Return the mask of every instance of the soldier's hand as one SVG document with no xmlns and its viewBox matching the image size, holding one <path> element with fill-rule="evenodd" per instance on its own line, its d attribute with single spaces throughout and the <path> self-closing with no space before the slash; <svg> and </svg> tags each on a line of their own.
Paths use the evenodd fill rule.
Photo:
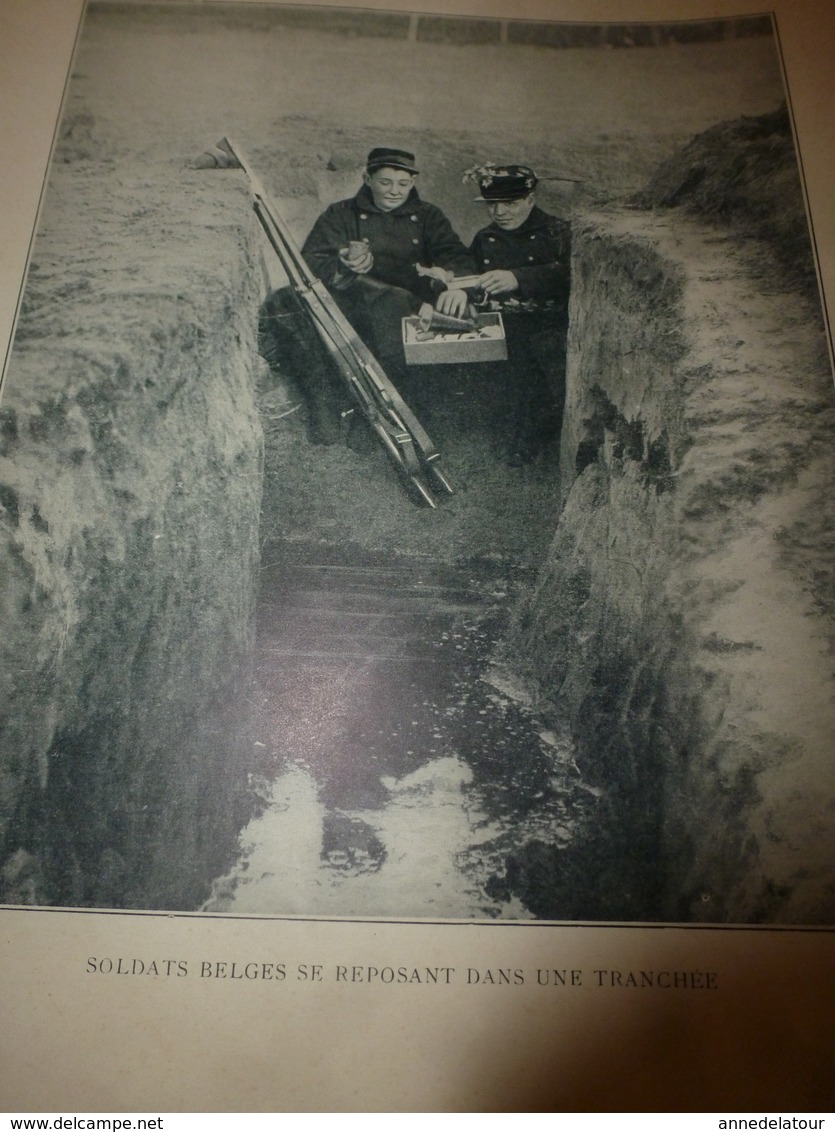
<svg viewBox="0 0 835 1132">
<path fill-rule="evenodd" d="M 439 312 L 452 317 L 462 318 L 466 316 L 468 305 L 467 291 L 456 289 L 449 289 L 442 292 L 437 298 L 435 306 Z"/>
<path fill-rule="evenodd" d="M 519 289 L 519 283 L 517 278 L 511 270 L 495 269 L 482 274 L 480 278 L 480 284 L 485 293 L 490 296 L 495 296 L 513 293 Z"/>
<path fill-rule="evenodd" d="M 374 262 L 372 253 L 367 240 L 355 240 L 350 242 L 347 247 L 339 249 L 339 260 L 343 267 L 357 274 L 364 274 L 371 270 Z"/>
</svg>

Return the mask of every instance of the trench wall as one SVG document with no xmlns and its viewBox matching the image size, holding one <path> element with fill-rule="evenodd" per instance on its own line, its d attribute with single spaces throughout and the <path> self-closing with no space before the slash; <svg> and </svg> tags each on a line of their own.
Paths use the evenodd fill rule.
<svg viewBox="0 0 835 1132">
<path fill-rule="evenodd" d="M 245 813 L 244 790 L 253 738 L 241 713 L 252 641 L 263 443 L 255 405 L 255 320 L 261 283 L 255 261 L 256 235 L 241 178 L 184 169 L 178 160 L 109 161 L 78 119 L 74 142 L 53 172 L 0 411 L 3 632 L 0 662 L 0 897 L 5 902 L 168 908 L 197 906 L 206 877 L 223 872 Z M 830 846 L 835 838 L 831 686 L 832 538 L 826 523 L 833 483 L 831 378 L 818 309 L 798 292 L 780 288 L 781 272 L 761 246 L 689 222 L 673 211 L 587 217 L 576 223 L 566 422 L 561 450 L 564 505 L 539 583 L 520 615 L 508 648 L 549 714 L 568 723 L 585 775 L 607 787 L 625 854 L 662 886 L 629 895 L 623 915 L 681 920 L 833 922 Z"/>
<path fill-rule="evenodd" d="M 262 436 L 256 410 L 253 372 L 259 279 L 243 186 L 221 178 L 201 185 L 173 161 L 109 162 L 94 144 L 57 155 L 2 403 L 2 639 L 0 663 L 0 897 L 4 902 L 166 908 L 196 907 L 207 878 L 226 867 L 243 795 L 251 740 L 241 713 L 252 641 L 262 464 Z"/>
<path fill-rule="evenodd" d="M 608 786 L 633 875 L 663 875 L 661 888 L 633 896 L 631 914 L 672 920 L 831 922 L 835 909 L 830 859 L 835 791 L 830 754 L 833 718 L 831 689 L 832 535 L 827 516 L 833 483 L 831 378 L 819 310 L 806 298 L 779 286 L 782 273 L 763 248 L 693 224 L 672 211 L 588 218 L 576 226 L 566 422 L 561 452 L 564 508 L 537 588 L 520 615 L 510 650 L 523 661 L 543 707 L 569 724 L 585 774 Z"/>
</svg>

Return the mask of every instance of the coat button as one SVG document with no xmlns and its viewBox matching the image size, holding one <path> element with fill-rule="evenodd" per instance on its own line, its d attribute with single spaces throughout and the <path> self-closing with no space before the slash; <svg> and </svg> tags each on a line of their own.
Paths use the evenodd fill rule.
<svg viewBox="0 0 835 1132">
<path fill-rule="evenodd" d="M 490 262 L 490 260 L 486 258 L 484 258 L 483 261 L 484 265 L 488 265 Z"/>
<path fill-rule="evenodd" d="M 530 238 L 531 240 L 535 240 L 536 239 L 536 235 L 535 234 L 531 234 Z"/>
<path fill-rule="evenodd" d="M 492 236 L 488 238 L 489 242 L 494 243 L 495 241 L 495 237 L 492 237 Z"/>
<path fill-rule="evenodd" d="M 413 237 L 412 242 L 414 245 L 418 245 L 419 244 L 419 240 L 418 238 L 414 238 Z"/>
<path fill-rule="evenodd" d="M 532 255 L 530 255 L 527 257 L 529 262 L 533 262 L 534 258 Z"/>
<path fill-rule="evenodd" d="M 360 214 L 360 219 L 364 221 L 365 220 L 367 220 L 367 214 L 363 213 Z"/>
<path fill-rule="evenodd" d="M 413 214 L 411 215 L 411 219 L 413 222 L 417 222 L 418 218 L 419 217 L 415 214 Z"/>
</svg>

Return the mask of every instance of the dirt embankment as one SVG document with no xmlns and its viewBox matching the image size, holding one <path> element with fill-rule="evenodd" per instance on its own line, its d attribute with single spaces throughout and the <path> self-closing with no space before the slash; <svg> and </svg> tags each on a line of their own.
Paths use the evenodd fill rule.
<svg viewBox="0 0 835 1132">
<path fill-rule="evenodd" d="M 7 902 L 171 908 L 192 907 L 203 897 L 205 878 L 225 866 L 246 769 L 240 712 L 251 647 L 263 446 L 253 390 L 257 272 L 243 249 L 254 247 L 242 185 L 226 181 L 184 193 L 181 162 L 111 163 L 90 116 L 70 120 L 56 160 L 2 407 L 3 605 L 0 814 L 0 899 Z"/>
<path fill-rule="evenodd" d="M 816 298 L 816 277 L 810 249 L 808 222 L 801 201 L 799 175 L 788 110 L 785 103 L 772 113 L 724 122 L 695 136 L 691 142 L 661 164 L 647 186 L 633 197 L 635 205 L 642 208 L 680 208 L 688 214 L 712 223 L 733 224 L 738 234 L 763 240 L 773 249 L 781 274 L 786 274 L 788 283 L 800 283 L 811 297 Z"/>
<path fill-rule="evenodd" d="M 615 788 L 611 818 L 637 874 L 660 853 L 667 879 L 656 898 L 662 919 L 757 922 L 831 922 L 834 914 L 831 862 L 835 781 L 831 764 L 833 561 L 829 512 L 835 469 L 830 445 L 835 408 L 819 306 L 792 281 L 808 273 L 808 262 L 787 275 L 784 260 L 798 217 L 756 218 L 761 233 L 778 237 L 767 244 L 734 227 L 695 221 L 681 207 L 588 218 L 576 231 L 567 423 L 561 456 L 565 505 L 540 583 L 518 624 L 511 652 L 527 659 L 528 678 L 539 688 L 541 702 L 571 725 L 584 769 Z M 529 888 L 575 864 L 543 846 L 533 846 L 515 866 L 518 887 Z M 799 194 L 782 193 L 783 209 L 803 215 Z M 703 140 L 690 148 L 704 159 L 709 147 Z M 720 141 L 730 130 L 711 132 Z"/>
<path fill-rule="evenodd" d="M 448 469 L 460 491 L 441 514 L 418 511 L 402 497 L 386 466 L 337 445 L 311 458 L 302 421 L 277 386 L 261 402 L 273 415 L 265 535 L 342 542 L 361 533 L 371 545 L 444 554 L 513 554 L 522 528 L 538 530 L 531 556 L 548 559 L 507 651 L 511 666 L 524 669 L 544 708 L 571 726 L 584 772 L 613 787 L 611 825 L 640 876 L 665 877 L 661 890 L 631 895 L 627 903 L 675 919 L 831 922 L 832 771 L 829 763 L 831 554 L 825 522 L 832 486 L 831 381 L 816 303 L 788 280 L 779 234 L 739 230 L 740 215 L 686 218 L 686 191 L 652 211 L 626 210 L 576 218 L 567 415 L 561 455 L 563 516 L 555 477 L 528 486 L 529 511 L 519 510 L 519 482 L 463 444 L 449 444 Z M 241 176 L 187 171 L 174 147 L 110 160 L 93 118 L 73 118 L 52 178 L 2 409 L 3 600 L 2 873 L 4 901 L 177 908 L 198 905 L 206 878 L 225 869 L 251 741 L 241 714 L 252 627 L 262 471 L 253 375 L 258 294 L 257 241 Z M 508 871 L 538 915 L 565 916 L 563 879 L 597 869 L 596 860 L 533 844 Z M 318 199 L 277 183 L 295 224 L 355 179 L 347 155 L 323 172 Z M 686 168 L 657 182 L 698 187 Z"/>
</svg>

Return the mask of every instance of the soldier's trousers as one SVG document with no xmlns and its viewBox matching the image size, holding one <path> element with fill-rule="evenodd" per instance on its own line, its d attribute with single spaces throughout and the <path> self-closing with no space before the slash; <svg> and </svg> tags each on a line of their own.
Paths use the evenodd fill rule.
<svg viewBox="0 0 835 1132">
<path fill-rule="evenodd" d="M 378 281 L 368 276 L 357 276 L 346 289 L 332 292 L 337 304 L 395 384 L 404 373 L 405 361 L 402 334 L 402 319 L 416 313 L 423 300 L 417 295 L 405 289 Z"/>
</svg>

